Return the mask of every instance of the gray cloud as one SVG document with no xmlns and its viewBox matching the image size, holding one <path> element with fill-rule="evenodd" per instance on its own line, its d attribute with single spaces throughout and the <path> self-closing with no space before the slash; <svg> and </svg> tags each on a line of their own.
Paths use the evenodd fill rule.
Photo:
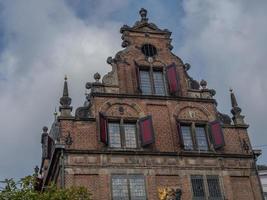
<svg viewBox="0 0 267 200">
<path fill-rule="evenodd" d="M 42 126 L 46 125 L 50 125 L 53 119 L 53 109 L 58 105 L 58 101 L 62 92 L 63 79 L 65 74 L 69 75 L 70 93 L 73 99 L 73 104 L 76 107 L 82 104 L 84 100 L 85 82 L 92 79 L 93 74 L 98 71 L 103 74 L 110 70 L 105 61 L 108 56 L 113 55 L 120 49 L 120 37 L 118 31 L 121 24 L 112 21 L 101 26 L 94 24 L 89 25 L 75 15 L 68 5 L 63 1 L 39 1 L 31 0 L 26 3 L 21 1 L 6 1 L 2 2 L 3 7 L 4 27 L 4 34 L 8 36 L 6 48 L 2 51 L 0 59 L 0 72 L 1 76 L 0 85 L 1 94 L 0 103 L 1 114 L 0 117 L 1 125 L 0 144 L 1 148 L 0 155 L 1 159 L 6 161 L 0 163 L 0 179 L 7 177 L 19 177 L 31 172 L 31 167 L 40 163 L 40 137 Z"/>
<path fill-rule="evenodd" d="M 200 1 L 190 0 L 184 2 L 185 16 L 182 21 L 186 34 L 184 45 L 179 51 L 180 55 L 192 63 L 193 71 L 197 77 L 208 79 L 209 86 L 217 89 L 217 99 L 219 103 L 219 109 L 229 113 L 230 109 L 229 87 L 233 87 L 237 97 L 240 107 L 243 108 L 243 113 L 246 117 L 246 122 L 250 124 L 249 132 L 254 146 L 263 144 L 267 144 L 267 136 L 264 131 L 265 129 L 265 117 L 267 110 L 267 106 L 266 102 L 267 96 L 267 88 L 266 83 L 267 69 L 265 64 L 267 48 L 266 44 L 267 26 L 267 18 L 266 13 L 267 5 L 267 1 L 257 1 L 257 3 L 250 1 L 232 1 L 228 0 L 222 1 L 214 1 L 208 0 Z M 267 159 L 267 148 L 263 148 L 264 153 L 260 161 L 266 163 Z"/>
</svg>

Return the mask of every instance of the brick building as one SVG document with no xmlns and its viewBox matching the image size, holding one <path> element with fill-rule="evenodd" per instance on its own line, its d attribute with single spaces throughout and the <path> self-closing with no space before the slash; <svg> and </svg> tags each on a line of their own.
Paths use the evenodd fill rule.
<svg viewBox="0 0 267 200">
<path fill-rule="evenodd" d="M 124 24 L 121 29 L 123 50 L 117 53 L 114 58 L 109 57 L 106 62 L 111 65 L 112 70 L 102 78 L 97 72 L 94 76 L 95 82 L 86 83 L 86 88 L 91 91 L 86 96 L 85 104 L 72 113 L 71 100 L 69 96 L 67 78 L 64 83 L 63 95 L 60 100 L 60 116 L 55 116 L 55 120 L 50 130 L 44 126 L 42 137 L 42 148 L 43 152 L 40 173 L 43 179 L 42 188 L 44 189 L 51 181 L 55 181 L 59 187 L 84 186 L 90 190 L 94 199 L 101 200 L 130 200 L 199 199 L 258 200 L 263 199 L 262 192 L 256 167 L 256 159 L 261 153 L 252 149 L 247 131 L 248 126 L 245 122 L 232 90 L 230 94 L 232 107 L 232 120 L 228 115 L 220 113 L 216 107 L 215 90 L 207 88 L 207 82 L 203 80 L 199 82 L 190 77 L 188 73 L 190 65 L 185 63 L 177 56 L 172 53 L 171 32 L 166 29 L 161 29 L 148 21 L 146 9 L 141 9 L 139 13 L 142 18 L 131 27 Z"/>
</svg>

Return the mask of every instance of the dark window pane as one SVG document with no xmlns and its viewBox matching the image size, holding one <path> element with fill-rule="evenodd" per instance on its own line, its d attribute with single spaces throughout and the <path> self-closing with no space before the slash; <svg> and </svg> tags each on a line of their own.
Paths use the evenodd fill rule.
<svg viewBox="0 0 267 200">
<path fill-rule="evenodd" d="M 193 145 L 191 132 L 191 128 L 190 126 L 182 125 L 181 128 L 182 135 L 183 139 L 184 147 L 185 150 L 191 150 L 193 149 Z"/>
<path fill-rule="evenodd" d="M 143 176 L 130 176 L 129 182 L 130 184 L 130 190 L 131 200 L 146 200 L 145 183 Z"/>
<path fill-rule="evenodd" d="M 156 47 L 150 44 L 144 44 L 141 49 L 143 54 L 148 57 L 152 57 L 156 55 L 157 54 L 157 50 Z"/>
<path fill-rule="evenodd" d="M 140 73 L 140 78 L 141 90 L 143 94 L 152 94 L 151 84 L 150 79 L 149 71 L 141 70 Z"/>
<path fill-rule="evenodd" d="M 118 123 L 108 123 L 109 140 L 109 143 L 110 147 L 114 147 L 119 148 L 121 147 L 121 143 L 120 130 L 120 124 Z"/>
<path fill-rule="evenodd" d="M 208 149 L 207 139 L 206 136 L 205 127 L 195 127 L 196 140 L 197 144 L 198 150 L 203 150 L 207 151 Z"/>
<path fill-rule="evenodd" d="M 214 175 L 209 175 L 208 177 L 207 175 L 207 180 L 209 192 L 209 199 L 214 200 L 222 200 L 222 196 L 220 187 L 219 180 L 218 176 Z"/>
<path fill-rule="evenodd" d="M 112 192 L 113 200 L 129 200 L 129 194 L 127 182 L 127 178 L 124 176 L 115 176 L 113 177 L 112 178 Z"/>
<path fill-rule="evenodd" d="M 124 124 L 125 141 L 125 147 L 128 148 L 135 148 L 137 147 L 136 134 L 136 125 L 134 124 Z"/>
<path fill-rule="evenodd" d="M 193 193 L 193 200 L 205 200 L 205 190 L 204 185 L 203 176 L 199 175 L 195 175 L 191 176 L 191 181 Z"/>
<path fill-rule="evenodd" d="M 165 95 L 165 90 L 163 77 L 163 73 L 159 71 L 154 71 L 153 74 L 154 84 L 155 90 L 155 94 L 160 95 Z"/>
</svg>

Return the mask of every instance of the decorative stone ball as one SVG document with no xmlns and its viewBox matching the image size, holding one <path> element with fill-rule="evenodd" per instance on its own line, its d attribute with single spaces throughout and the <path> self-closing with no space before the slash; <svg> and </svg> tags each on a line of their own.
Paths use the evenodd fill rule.
<svg viewBox="0 0 267 200">
<path fill-rule="evenodd" d="M 107 59 L 107 63 L 110 64 L 112 64 L 113 60 L 112 57 L 108 57 Z"/>
<path fill-rule="evenodd" d="M 48 129 L 45 125 L 43 128 L 43 132 L 45 133 L 49 130 Z"/>
<path fill-rule="evenodd" d="M 185 71 L 188 71 L 191 67 L 192 66 L 188 63 L 185 63 L 184 66 Z"/>
<path fill-rule="evenodd" d="M 100 80 L 101 76 L 98 72 L 94 74 L 94 79 L 98 82 Z"/>
<path fill-rule="evenodd" d="M 201 87 L 205 89 L 207 85 L 207 81 L 206 81 L 202 79 L 200 82 Z"/>
</svg>

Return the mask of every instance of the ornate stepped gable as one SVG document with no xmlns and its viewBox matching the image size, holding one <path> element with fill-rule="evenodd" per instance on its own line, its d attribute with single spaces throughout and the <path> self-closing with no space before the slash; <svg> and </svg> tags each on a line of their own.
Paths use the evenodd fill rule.
<svg viewBox="0 0 267 200">
<path fill-rule="evenodd" d="M 261 152 L 252 149 L 247 131 L 248 126 L 245 122 L 232 89 L 230 93 L 232 106 L 231 112 L 233 115 L 232 119 L 226 114 L 217 111 L 217 103 L 214 97 L 216 93 L 214 89 L 209 89 L 205 80 L 199 82 L 191 77 L 188 72 L 191 66 L 172 53 L 171 34 L 169 30 L 159 28 L 148 20 L 146 10 L 142 8 L 139 13 L 142 18 L 131 27 L 125 24 L 121 29 L 123 50 L 119 51 L 114 58 L 108 57 L 107 62 L 113 69 L 102 78 L 98 72 L 94 74 L 95 82 L 88 82 L 85 86 L 88 92 L 83 106 L 77 108 L 72 116 L 71 99 L 69 95 L 67 77 L 64 82 L 63 95 L 60 100 L 60 116 L 55 115 L 55 120 L 48 134 L 48 129 L 44 127 L 42 137 L 42 149 L 43 153 L 40 174 L 42 179 L 40 188 L 45 189 L 49 182 L 54 181 L 59 187 L 84 186 L 91 191 L 94 199 L 104 200 L 109 199 L 167 200 L 176 199 L 214 199 L 218 200 L 227 199 L 262 199 L 261 189 L 256 168 L 256 160 Z"/>
</svg>

